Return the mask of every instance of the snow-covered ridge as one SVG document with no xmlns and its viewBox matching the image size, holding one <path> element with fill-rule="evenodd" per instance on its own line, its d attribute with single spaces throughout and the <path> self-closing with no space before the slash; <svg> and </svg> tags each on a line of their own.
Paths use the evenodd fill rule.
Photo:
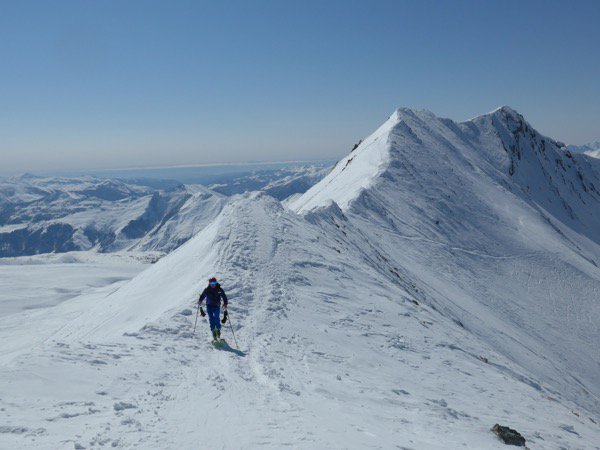
<svg viewBox="0 0 600 450">
<path fill-rule="evenodd" d="M 339 161 L 323 180 L 309 190 L 297 200 L 291 203 L 291 208 L 300 211 L 307 211 L 314 205 L 322 205 L 333 199 L 340 205 L 344 207 L 364 188 L 368 186 L 381 172 L 389 158 L 387 138 L 390 132 L 398 123 L 398 112 L 391 116 L 387 121 L 370 136 L 359 144 L 349 155 Z M 344 173 L 344 182 L 340 184 L 336 180 Z"/>
<path fill-rule="evenodd" d="M 382 127 L 365 140 L 351 153 L 339 162 L 323 182 L 316 185 L 291 205 L 295 211 L 304 212 L 334 200 L 343 209 L 347 209 L 352 200 L 356 199 L 363 188 L 371 185 L 392 166 L 399 164 L 399 160 L 412 157 L 419 158 L 424 154 L 430 160 L 430 165 L 437 164 L 435 158 L 440 158 L 439 164 L 449 161 L 483 171 L 496 182 L 501 178 L 516 180 L 519 185 L 546 205 L 553 202 L 548 199 L 558 190 L 561 197 L 575 195 L 569 185 L 573 178 L 596 176 L 584 159 L 563 151 L 564 145 L 536 132 L 521 115 L 508 106 L 504 106 L 491 112 L 462 123 L 436 117 L 433 113 L 425 110 L 419 111 L 403 108 L 396 110 Z M 584 185 L 580 179 L 575 181 L 586 192 L 589 187 L 592 196 L 596 197 L 596 184 Z M 546 187 L 548 183 L 552 185 L 548 194 Z M 551 178 L 541 181 L 546 175 Z M 533 187 L 532 182 L 541 184 Z"/>
<path fill-rule="evenodd" d="M 463 123 L 439 118 L 427 111 L 397 110 L 386 123 L 384 133 L 376 132 L 364 142 L 382 142 L 378 148 L 362 144 L 354 152 L 364 160 L 377 161 L 377 170 L 345 164 L 292 203 L 290 208 L 301 213 L 312 211 L 311 217 L 330 214 L 325 207 L 334 201 L 353 226 L 359 228 L 386 258 L 409 271 L 416 285 L 429 287 L 437 306 L 523 365 L 532 369 L 543 364 L 529 354 L 533 346 L 540 346 L 534 353 L 554 362 L 554 368 L 537 373 L 599 409 L 600 379 L 595 361 L 599 361 L 600 332 L 594 321 L 600 320 L 600 310 L 596 301 L 600 277 L 600 174 L 597 164 L 589 158 L 566 151 L 563 144 L 539 134 L 520 114 L 508 107 L 503 107 Z M 574 381 L 567 381 L 573 373 L 594 395 L 585 399 L 570 389 Z M 510 328 L 509 338 L 498 339 L 500 323 Z M 532 338 L 529 352 L 509 340 L 525 342 Z"/>
<path fill-rule="evenodd" d="M 530 448 L 595 448 L 600 440 L 599 322 L 600 252 L 596 232 L 598 171 L 591 157 L 570 155 L 559 143 L 538 134 L 520 115 L 506 107 L 464 123 L 434 117 L 433 113 L 401 109 L 332 170 L 331 174 L 287 207 L 268 195 L 254 193 L 232 198 L 215 220 L 197 235 L 115 292 L 80 297 L 47 310 L 28 312 L 0 319 L 0 380 L 12 386 L 0 399 L 7 421 L 0 442 L 9 448 L 95 447 L 194 448 L 200 442 L 208 448 L 389 448 L 441 449 L 456 448 L 500 449 L 505 447 L 489 430 L 495 422 L 520 430 Z M 223 331 L 230 345 L 217 352 L 206 341 L 209 329 L 201 317 L 194 337 L 194 300 L 210 275 L 217 275 L 230 298 L 231 322 L 241 349 L 234 349 L 229 327 Z"/>
</svg>

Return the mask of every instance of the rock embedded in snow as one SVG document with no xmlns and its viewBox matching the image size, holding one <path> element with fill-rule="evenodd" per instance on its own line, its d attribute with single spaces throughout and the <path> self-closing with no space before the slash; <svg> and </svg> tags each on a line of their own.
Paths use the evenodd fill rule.
<svg viewBox="0 0 600 450">
<path fill-rule="evenodd" d="M 244 195 L 233 199 L 207 228 L 115 292 L 99 297 L 85 296 L 39 312 L 30 312 L 0 321 L 0 382 L 12 386 L 0 397 L 0 407 L 6 408 L 6 425 L 33 428 L 42 422 L 47 430 L 31 447 L 27 435 L 0 435 L 0 448 L 58 448 L 66 439 L 107 443 L 117 435 L 122 448 L 205 448 L 415 448 L 422 449 L 459 448 L 496 449 L 502 446 L 484 425 L 516 417 L 527 426 L 527 444 L 537 448 L 593 448 L 600 440 L 600 428 L 589 420 L 600 412 L 597 364 L 600 342 L 598 301 L 600 248 L 595 239 L 598 197 L 592 186 L 600 186 L 593 158 L 565 155 L 555 142 L 538 134 L 514 111 L 504 108 L 462 124 L 423 112 L 400 109 L 390 124 L 354 150 L 350 165 L 343 161 L 311 191 L 296 199 L 303 210 L 299 215 L 267 195 Z M 242 351 L 213 351 L 206 322 L 199 320 L 196 338 L 191 336 L 195 318 L 179 313 L 193 306 L 208 277 L 216 273 L 230 299 L 234 327 L 222 330 L 229 342 L 234 330 Z M 114 410 L 115 398 L 139 407 L 131 411 Z M 80 402 L 95 400 L 93 415 Z M 95 395 L 98 388 L 106 388 L 110 396 Z M 59 422 L 44 420 L 63 413 Z M 89 365 L 96 358 L 108 364 Z"/>
<path fill-rule="evenodd" d="M 122 411 L 128 409 L 137 409 L 137 406 L 133 405 L 132 403 L 124 402 L 118 402 L 114 404 L 113 407 L 115 411 Z"/>
<path fill-rule="evenodd" d="M 498 424 L 496 424 L 492 427 L 491 431 L 499 437 L 504 443 L 508 445 L 521 446 L 525 446 L 526 442 L 525 438 L 517 431 L 513 429 L 506 426 L 502 426 Z"/>
</svg>

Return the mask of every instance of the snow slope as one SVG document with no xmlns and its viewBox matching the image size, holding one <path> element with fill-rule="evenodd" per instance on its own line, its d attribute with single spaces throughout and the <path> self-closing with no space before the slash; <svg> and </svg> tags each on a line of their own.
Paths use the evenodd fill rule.
<svg viewBox="0 0 600 450">
<path fill-rule="evenodd" d="M 55 305 L 88 292 L 107 287 L 113 289 L 131 279 L 147 267 L 148 262 L 136 255 L 127 254 L 127 257 L 114 254 L 109 255 L 85 252 L 74 252 L 62 254 L 38 255 L 32 257 L 4 258 L 0 259 L 0 316 L 9 315 L 19 311 L 44 308 Z"/>
<path fill-rule="evenodd" d="M 505 448 L 488 429 L 496 422 L 519 429 L 532 449 L 599 449 L 597 290 L 600 285 L 597 234 L 585 228 L 595 223 L 596 194 L 591 188 L 597 175 L 588 158 L 567 157 L 555 142 L 538 135 L 515 111 L 504 108 L 461 125 L 425 112 L 400 110 L 309 192 L 290 203 L 294 210 L 263 194 L 249 194 L 233 199 L 210 226 L 115 292 L 82 296 L 43 311 L 28 311 L 0 319 L 0 408 L 4 413 L 0 437 L 1 448 L 282 448 Z M 217 274 L 231 299 L 231 318 L 240 349 L 226 327 L 227 345 L 220 351 L 210 347 L 206 322 L 202 318 L 193 337 L 193 300 L 212 274 Z M 549 182 L 557 197 L 549 197 L 540 190 Z"/>
<path fill-rule="evenodd" d="M 598 148 L 598 149 L 586 151 L 585 154 L 594 158 L 600 159 L 600 148 Z"/>
<path fill-rule="evenodd" d="M 353 227 L 357 227 L 384 252 L 396 251 L 388 256 L 396 264 L 407 269 L 414 283 L 429 291 L 429 302 L 456 320 L 547 382 L 596 411 L 600 412 L 599 329 L 600 309 L 597 302 L 600 276 L 600 201 L 598 167 L 588 158 L 562 151 L 563 145 L 539 134 L 517 113 L 507 106 L 462 124 L 439 118 L 426 111 L 399 110 L 389 119 L 384 152 L 378 149 L 379 172 L 364 183 L 373 187 L 357 191 L 350 202 L 348 193 L 358 185 L 354 180 L 364 174 L 364 167 L 348 165 L 345 171 L 334 172 L 291 205 L 298 212 L 310 211 L 333 202 L 340 204 Z M 373 151 L 364 143 L 354 151 L 356 158 Z"/>
</svg>

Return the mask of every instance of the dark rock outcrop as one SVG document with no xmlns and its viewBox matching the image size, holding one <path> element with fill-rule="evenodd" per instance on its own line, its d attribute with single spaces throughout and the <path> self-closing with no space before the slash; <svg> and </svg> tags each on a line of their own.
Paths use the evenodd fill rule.
<svg viewBox="0 0 600 450">
<path fill-rule="evenodd" d="M 494 432 L 506 445 L 523 446 L 524 448 L 526 440 L 520 433 L 515 430 L 508 427 L 495 424 L 490 431 Z"/>
</svg>

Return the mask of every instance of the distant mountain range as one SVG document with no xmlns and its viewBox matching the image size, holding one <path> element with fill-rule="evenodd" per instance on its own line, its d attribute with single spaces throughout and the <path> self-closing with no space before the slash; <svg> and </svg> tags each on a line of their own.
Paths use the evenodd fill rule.
<svg viewBox="0 0 600 450">
<path fill-rule="evenodd" d="M 221 181 L 210 189 L 200 185 L 185 185 L 177 182 L 148 179 L 122 180 L 90 177 L 70 178 L 48 178 L 27 174 L 0 181 L 0 257 L 22 256 L 44 253 L 90 250 L 101 252 L 131 251 L 168 253 L 181 245 L 202 229 L 219 214 L 228 196 L 252 190 L 262 190 L 279 199 L 305 191 L 325 175 L 327 168 L 309 165 L 297 167 L 222 176 Z"/>
<path fill-rule="evenodd" d="M 587 144 L 581 145 L 568 145 L 567 148 L 569 150 L 576 153 L 584 153 L 588 155 L 596 158 L 600 158 L 600 141 L 596 141 Z"/>
<path fill-rule="evenodd" d="M 45 178 L 27 175 L 0 182 L 0 257 L 17 256 L 44 253 L 94 249 L 101 252 L 112 252 L 122 250 L 152 250 L 164 252 L 174 249 L 191 237 L 219 213 L 225 202 L 225 197 L 200 186 L 189 187 L 173 182 L 150 182 L 87 178 L 71 179 Z"/>
</svg>

